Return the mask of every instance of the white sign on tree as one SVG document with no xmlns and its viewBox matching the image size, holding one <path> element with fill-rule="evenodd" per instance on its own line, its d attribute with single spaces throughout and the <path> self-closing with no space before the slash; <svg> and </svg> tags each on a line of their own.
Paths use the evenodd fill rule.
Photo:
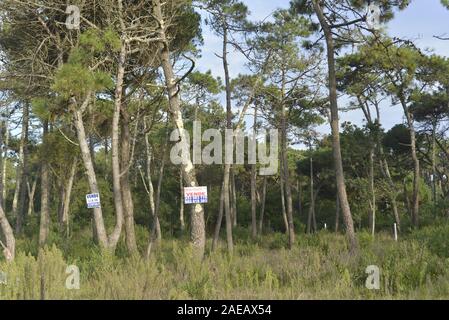
<svg viewBox="0 0 449 320">
<path fill-rule="evenodd" d="M 187 204 L 206 203 L 208 202 L 208 198 L 207 187 L 203 186 L 201 187 L 185 187 L 184 190 L 184 199 L 185 199 L 184 203 Z"/>
<path fill-rule="evenodd" d="M 100 196 L 98 193 L 95 193 L 91 194 L 87 194 L 86 196 L 86 200 L 87 206 L 89 209 L 92 208 L 100 208 L 101 206 L 100 200 Z"/>
</svg>

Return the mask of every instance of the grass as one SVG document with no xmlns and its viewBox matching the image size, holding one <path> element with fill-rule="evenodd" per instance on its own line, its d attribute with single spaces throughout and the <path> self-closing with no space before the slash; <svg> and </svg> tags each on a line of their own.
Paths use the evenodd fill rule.
<svg viewBox="0 0 449 320">
<path fill-rule="evenodd" d="M 254 243 L 245 238 L 236 244 L 236 251 L 232 257 L 227 254 L 223 244 L 217 252 L 209 252 L 202 262 L 191 259 L 191 251 L 185 240 L 164 240 L 150 260 L 146 261 L 138 257 L 114 256 L 102 253 L 81 239 L 74 250 L 81 251 L 79 255 L 68 249 L 64 253 L 55 245 L 42 249 L 36 257 L 19 248 L 16 260 L 10 264 L 0 260 L 0 270 L 7 274 L 8 284 L 0 284 L 0 299 L 304 299 L 449 299 L 449 262 L 447 248 L 449 236 L 449 225 L 437 227 L 429 227 L 408 235 L 397 242 L 391 240 L 391 235 L 378 234 L 374 240 L 369 234 L 359 232 L 360 253 L 355 257 L 348 257 L 345 236 L 323 231 L 319 234 L 298 236 L 297 245 L 291 250 L 285 249 L 287 238 L 281 234 L 272 234 L 260 238 Z M 380 269 L 380 290 L 368 290 L 365 286 L 366 275 L 365 270 L 368 265 L 377 265 Z M 68 265 L 76 265 L 81 270 L 80 290 L 66 290 L 65 285 L 68 276 L 65 272 Z M 29 248 L 30 244 L 21 244 L 25 248 Z"/>
</svg>

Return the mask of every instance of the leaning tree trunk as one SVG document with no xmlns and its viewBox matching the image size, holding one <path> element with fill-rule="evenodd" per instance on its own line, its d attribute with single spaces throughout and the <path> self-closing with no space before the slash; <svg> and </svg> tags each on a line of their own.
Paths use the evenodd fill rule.
<svg viewBox="0 0 449 320">
<path fill-rule="evenodd" d="M 2 206 L 0 203 L 0 226 L 3 234 L 5 237 L 6 243 L 5 247 L 2 242 L 3 252 L 3 253 L 7 261 L 11 261 L 14 260 L 15 254 L 15 238 L 13 233 L 13 229 L 8 221 Z"/>
<path fill-rule="evenodd" d="M 358 246 L 355 234 L 354 225 L 347 195 L 342 161 L 340 140 L 339 127 L 339 123 L 337 91 L 336 66 L 334 52 L 335 50 L 333 37 L 331 28 L 328 24 L 325 17 L 320 4 L 318 0 L 313 0 L 313 6 L 318 18 L 326 39 L 327 55 L 329 79 L 329 95 L 331 119 L 332 143 L 334 166 L 336 177 L 336 182 L 343 218 L 346 228 L 346 233 L 349 240 L 350 250 L 351 254 L 355 254 L 358 250 Z"/>
<path fill-rule="evenodd" d="M 81 107 L 78 109 L 73 110 L 75 121 L 75 125 L 83 162 L 88 180 L 90 191 L 92 193 L 100 193 L 98 185 L 92 157 L 86 135 L 83 119 L 83 112 L 87 107 L 90 102 L 90 98 L 91 92 L 86 97 L 86 98 Z M 94 223 L 93 227 L 95 232 L 94 237 L 103 249 L 108 249 L 109 245 L 102 212 L 102 208 L 93 208 Z M 73 106 L 71 107 L 77 108 L 77 106 Z"/>
<path fill-rule="evenodd" d="M 162 13 L 161 3 L 160 0 L 153 0 L 153 13 L 159 25 L 158 31 L 160 43 L 160 57 L 169 99 L 169 109 L 174 126 L 178 130 L 180 138 L 180 143 L 187 143 L 187 138 L 184 131 L 184 120 L 182 115 L 178 88 L 170 59 L 169 41 L 166 34 L 166 23 Z M 192 206 L 191 219 L 191 238 L 194 250 L 198 258 L 203 258 L 206 239 L 205 229 L 204 210 L 203 204 L 196 204 Z M 196 177 L 195 167 L 189 158 L 182 162 L 183 177 L 185 182 L 189 187 L 197 187 L 198 183 Z"/>
</svg>

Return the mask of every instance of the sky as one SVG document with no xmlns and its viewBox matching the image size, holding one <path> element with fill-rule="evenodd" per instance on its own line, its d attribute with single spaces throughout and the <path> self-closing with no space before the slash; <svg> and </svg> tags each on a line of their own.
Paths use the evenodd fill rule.
<svg viewBox="0 0 449 320">
<path fill-rule="evenodd" d="M 396 12 L 395 18 L 386 25 L 388 35 L 413 40 L 418 47 L 431 50 L 435 53 L 449 57 L 449 41 L 444 41 L 434 38 L 435 35 L 449 35 L 449 11 L 441 5 L 440 0 L 413 0 L 408 8 L 400 12 Z M 221 50 L 221 40 L 210 31 L 206 25 L 203 26 L 204 46 L 202 49 L 202 56 L 197 64 L 200 71 L 206 71 L 210 69 L 214 75 L 223 78 L 223 68 L 220 59 L 214 54 L 220 54 Z M 250 11 L 250 19 L 254 21 L 265 19 L 270 16 L 272 12 L 278 8 L 288 8 L 290 0 L 242 0 L 248 7 Z M 384 128 L 388 130 L 396 124 L 404 122 L 402 110 L 399 106 L 391 106 L 387 103 L 381 107 L 381 121 Z M 229 57 L 229 67 L 231 77 L 235 77 L 240 73 L 246 73 L 245 62 L 245 58 L 237 52 L 230 50 Z M 363 116 L 362 111 L 357 111 L 341 112 L 340 115 L 341 122 L 348 121 L 358 125 L 363 125 Z M 329 133 L 330 129 L 328 124 L 319 127 L 317 130 L 324 134 Z M 341 108 L 347 103 L 347 99 L 341 99 L 340 104 Z"/>
</svg>

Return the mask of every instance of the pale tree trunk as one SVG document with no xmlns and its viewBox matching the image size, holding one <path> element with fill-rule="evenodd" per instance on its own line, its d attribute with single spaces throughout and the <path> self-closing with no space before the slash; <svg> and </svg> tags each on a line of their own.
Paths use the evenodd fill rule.
<svg viewBox="0 0 449 320">
<path fill-rule="evenodd" d="M 187 138 L 184 131 L 184 121 L 180 104 L 178 88 L 170 59 L 169 42 L 166 36 L 166 24 L 162 12 L 160 0 L 153 0 L 153 13 L 159 25 L 160 51 L 160 55 L 162 67 L 164 73 L 165 83 L 168 91 L 169 105 L 169 110 L 171 114 L 171 118 L 176 129 L 178 129 L 181 143 L 187 143 Z M 203 258 L 206 239 L 205 229 L 204 210 L 203 204 L 196 204 L 192 206 L 191 219 L 191 238 L 195 254 L 199 258 Z M 195 167 L 189 158 L 182 165 L 183 175 L 185 183 L 190 187 L 197 187 L 198 183 L 196 177 Z"/>
<path fill-rule="evenodd" d="M 112 121 L 112 141 L 111 145 L 112 165 L 113 194 L 114 200 L 114 205 L 116 217 L 116 225 L 111 235 L 108 237 L 108 241 L 110 248 L 114 249 L 116 246 L 119 240 L 123 224 L 124 209 L 121 186 L 121 178 L 120 180 L 121 173 L 120 162 L 119 131 L 120 115 L 122 103 L 124 77 L 125 71 L 126 49 L 126 45 L 122 39 L 119 59 L 118 63 L 115 90 L 115 94 L 114 109 Z M 118 0 L 120 15 L 123 9 L 121 5 L 121 1 Z"/>
<path fill-rule="evenodd" d="M 40 247 L 44 246 L 47 240 L 49 232 L 50 220 L 49 195 L 49 169 L 47 164 L 44 159 L 41 166 L 41 210 L 40 219 L 39 242 Z M 43 126 L 43 143 L 46 143 L 46 138 L 48 134 L 48 121 L 44 121 Z"/>
<path fill-rule="evenodd" d="M 19 148 L 19 162 L 16 171 L 16 185 L 14 194 L 12 211 L 13 217 L 16 217 L 16 234 L 21 234 L 25 216 L 24 207 L 26 196 L 27 162 L 27 151 L 28 137 L 29 115 L 29 105 L 25 102 L 23 106 L 22 119 L 22 127 L 20 143 Z"/>
<path fill-rule="evenodd" d="M 4 147 L 4 140 L 3 142 L 4 136 L 4 131 L 7 130 L 6 123 L 4 120 L 0 121 L 0 167 L 3 167 L 3 164 L 6 160 L 6 155 L 4 158 L 4 151 L 3 153 Z M 3 177 L 4 173 L 2 170 L 0 173 L 0 205 L 1 203 L 3 207 L 4 205 L 4 197 L 3 193 L 4 187 Z"/>
<path fill-rule="evenodd" d="M 123 171 L 121 174 L 121 187 L 123 203 L 126 241 L 127 248 L 130 253 L 134 253 L 137 252 L 137 245 L 135 236 L 134 221 L 134 206 L 129 179 L 129 171 L 131 159 L 130 135 L 129 124 L 129 116 L 126 110 L 122 107 L 121 138 L 121 167 Z"/>
<path fill-rule="evenodd" d="M 184 232 L 185 230 L 184 210 L 184 198 L 183 185 L 182 170 L 180 170 L 179 182 L 180 188 L 180 208 L 179 215 L 181 231 Z"/>
<path fill-rule="evenodd" d="M 222 184 L 220 193 L 220 197 L 219 210 L 217 220 L 215 226 L 214 235 L 212 245 L 212 250 L 215 250 L 217 246 L 219 239 L 219 235 L 222 223 L 223 214 L 224 206 L 224 184 Z"/>
<path fill-rule="evenodd" d="M 437 206 L 436 208 L 437 202 L 437 196 L 436 175 L 436 129 L 437 123 L 436 125 L 436 120 L 433 120 L 432 127 L 432 185 L 433 211 L 435 219 L 437 216 L 437 210 L 436 212 Z"/>
<path fill-rule="evenodd" d="M 29 182 L 27 182 L 27 186 L 29 202 L 28 207 L 27 216 L 31 216 L 34 212 L 34 203 L 35 193 L 37 185 L 37 177 L 33 182 L 31 186 L 30 186 Z"/>
<path fill-rule="evenodd" d="M 257 208 L 256 191 L 257 181 L 257 177 L 256 164 L 252 164 L 251 167 L 251 204 L 252 232 L 252 236 L 254 239 L 257 235 L 257 218 L 256 214 Z M 254 112 L 253 135 L 253 139 L 256 139 L 257 133 L 257 106 L 255 106 Z"/>
<path fill-rule="evenodd" d="M 86 135 L 83 119 L 83 113 L 90 102 L 90 98 L 91 92 L 86 97 L 86 98 L 81 107 L 78 109 L 73 110 L 75 118 L 75 126 L 77 130 L 77 134 L 83 162 L 88 180 L 90 191 L 92 193 L 100 193 L 99 190 L 98 184 L 93 162 Z M 94 224 L 93 226 L 95 234 L 95 238 L 103 249 L 108 249 L 109 247 L 108 239 L 104 223 L 102 212 L 102 208 L 93 208 Z"/>
<path fill-rule="evenodd" d="M 298 215 L 300 219 L 302 216 L 303 211 L 302 200 L 302 185 L 300 181 L 299 174 L 298 177 L 297 182 L 298 200 Z"/>
<path fill-rule="evenodd" d="M 0 203 L 0 225 L 1 229 L 6 241 L 6 245 L 5 246 L 1 240 L 0 240 L 2 248 L 3 248 L 3 253 L 7 261 L 11 261 L 14 260 L 15 254 L 15 238 L 13 233 L 13 229 L 8 221 L 2 206 Z"/>
<path fill-rule="evenodd" d="M 333 152 L 334 166 L 336 177 L 336 182 L 343 218 L 346 228 L 346 233 L 349 239 L 350 253 L 352 254 L 356 254 L 358 250 L 358 246 L 355 234 L 354 225 L 348 200 L 346 189 L 342 160 L 339 130 L 339 122 L 337 92 L 337 86 L 336 71 L 334 51 L 334 42 L 331 28 L 328 24 L 318 0 L 313 0 L 313 6 L 318 18 L 326 39 L 327 54 L 329 78 L 329 95 L 331 118 L 332 146 Z"/>
<path fill-rule="evenodd" d="M 263 224 L 265 212 L 266 195 L 267 183 L 267 178 L 265 175 L 263 181 L 262 194 L 261 205 L 259 223 L 259 234 L 262 234 L 263 230 Z"/>
</svg>

